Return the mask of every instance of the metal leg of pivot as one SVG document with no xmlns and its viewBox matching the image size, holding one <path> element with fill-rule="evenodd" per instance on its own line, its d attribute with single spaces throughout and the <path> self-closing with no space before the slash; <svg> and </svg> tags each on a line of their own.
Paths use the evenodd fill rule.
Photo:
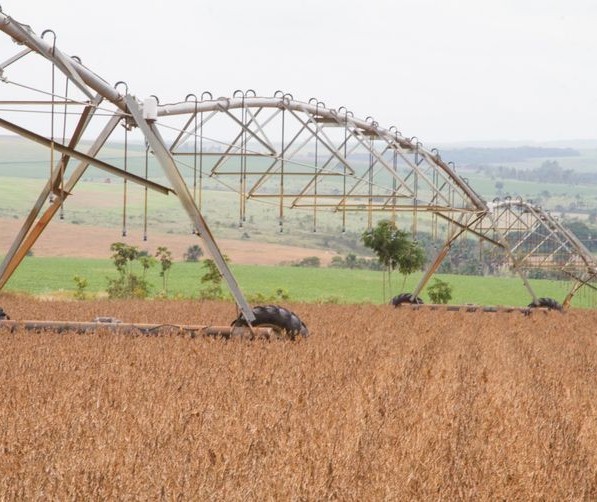
<svg viewBox="0 0 597 502">
<path fill-rule="evenodd" d="M 252 310 L 241 291 L 220 250 L 208 226 L 196 204 L 172 156 L 159 132 L 152 122 L 143 118 L 142 110 L 135 97 L 127 94 L 125 101 L 129 110 L 138 126 L 143 133 L 154 154 L 158 160 L 182 205 L 189 216 L 199 235 L 202 239 L 208 251 L 226 282 L 244 318 L 249 324 L 256 320 Z"/>
<path fill-rule="evenodd" d="M 446 256 L 455 240 L 467 229 L 465 228 L 460 228 L 455 226 L 452 234 L 444 244 L 433 261 L 426 270 L 418 284 L 412 293 L 415 297 L 419 295 L 433 274 L 436 272 Z"/>
<path fill-rule="evenodd" d="M 44 188 L 6 256 L 0 268 L 0 289 L 2 289 L 23 259 L 55 215 L 64 199 L 69 195 L 88 167 L 87 162 L 81 162 L 77 167 L 64 187 L 64 189 L 33 226 L 51 189 L 56 180 L 50 180 Z M 109 121 L 100 135 L 88 151 L 88 155 L 92 157 L 96 155 L 118 123 L 120 119 L 116 114 Z"/>
</svg>

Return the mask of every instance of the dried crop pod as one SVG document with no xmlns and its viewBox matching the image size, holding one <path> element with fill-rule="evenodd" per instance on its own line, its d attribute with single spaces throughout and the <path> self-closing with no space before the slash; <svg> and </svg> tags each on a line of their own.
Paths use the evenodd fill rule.
<svg viewBox="0 0 597 502">
<path fill-rule="evenodd" d="M 555 310 L 562 311 L 563 307 L 554 299 L 546 297 L 542 297 L 533 302 L 528 305 L 528 307 L 533 308 L 541 308 L 539 307 L 547 308 L 551 310 Z"/>
<path fill-rule="evenodd" d="M 256 319 L 252 323 L 253 326 L 266 327 L 270 327 L 280 334 L 284 334 L 294 340 L 298 336 L 307 337 L 309 332 L 306 326 L 296 314 L 283 307 L 275 305 L 268 305 L 264 306 L 255 306 L 252 311 Z M 240 315 L 232 324 L 233 327 L 247 326 L 247 321 Z"/>
<path fill-rule="evenodd" d="M 423 300 L 420 298 L 410 293 L 403 293 L 393 297 L 391 301 L 391 304 L 396 307 L 400 305 L 405 303 L 414 304 L 423 304 Z"/>
</svg>

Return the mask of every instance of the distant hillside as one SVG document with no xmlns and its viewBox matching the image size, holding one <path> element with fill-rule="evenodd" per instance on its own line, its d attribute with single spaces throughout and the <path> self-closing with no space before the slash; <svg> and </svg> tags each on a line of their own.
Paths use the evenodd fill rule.
<svg viewBox="0 0 597 502">
<path fill-rule="evenodd" d="M 452 161 L 461 166 L 516 162 L 520 162 L 531 159 L 538 158 L 552 158 L 575 157 L 580 156 L 580 151 L 571 148 L 543 147 L 521 146 L 520 147 L 500 148 L 489 148 L 471 147 L 459 149 L 443 149 L 440 151 L 442 158 Z"/>
</svg>

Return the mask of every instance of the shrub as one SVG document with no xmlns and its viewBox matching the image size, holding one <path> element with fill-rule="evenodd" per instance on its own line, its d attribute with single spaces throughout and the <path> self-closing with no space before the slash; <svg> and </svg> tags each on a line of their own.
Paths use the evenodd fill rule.
<svg viewBox="0 0 597 502">
<path fill-rule="evenodd" d="M 321 263 L 321 261 L 319 257 L 315 256 L 308 256 L 310 257 L 306 257 L 301 260 L 297 262 L 293 263 L 293 266 L 302 267 L 311 267 L 316 268 L 320 267 Z"/>
<path fill-rule="evenodd" d="M 76 290 L 74 294 L 75 299 L 80 300 L 86 300 L 86 294 L 85 290 L 88 285 L 88 281 L 86 278 L 76 275 L 72 278 L 76 286 Z"/>
<path fill-rule="evenodd" d="M 427 292 L 432 302 L 436 304 L 447 304 L 452 298 L 452 286 L 448 283 L 437 278 L 434 278 L 434 283 L 427 288 Z"/>
<path fill-rule="evenodd" d="M 110 249 L 113 253 L 111 257 L 118 273 L 118 277 L 114 279 L 108 279 L 108 283 L 107 290 L 109 298 L 146 298 L 149 294 L 150 286 L 144 277 L 139 277 L 133 270 L 134 264 L 140 257 L 140 250 L 135 246 L 130 246 L 120 242 L 111 244 Z M 145 270 L 145 262 L 143 266 Z"/>
<path fill-rule="evenodd" d="M 183 256 L 185 261 L 188 262 L 198 262 L 201 257 L 202 255 L 203 257 L 203 252 L 200 246 L 196 244 L 195 245 L 189 246 L 186 253 Z"/>
</svg>

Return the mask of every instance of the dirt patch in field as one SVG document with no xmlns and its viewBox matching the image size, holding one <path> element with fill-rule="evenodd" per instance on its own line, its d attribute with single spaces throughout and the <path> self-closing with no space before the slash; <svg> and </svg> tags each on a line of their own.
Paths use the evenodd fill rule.
<svg viewBox="0 0 597 502">
<path fill-rule="evenodd" d="M 143 241 L 141 233 L 130 233 L 126 238 L 122 237 L 117 229 L 111 228 L 76 225 L 56 220 L 51 223 L 33 247 L 35 256 L 48 257 L 108 258 L 110 254 L 110 246 L 113 242 L 122 241 L 153 252 L 158 246 L 166 246 L 171 250 L 176 260 L 181 260 L 190 245 L 199 244 L 205 252 L 201 239 L 195 236 L 160 233 L 153 233 L 148 241 Z M 324 266 L 330 262 L 335 253 L 331 251 L 251 241 L 224 239 L 216 239 L 222 251 L 229 257 L 233 263 L 244 264 L 274 265 L 284 262 L 296 261 L 311 256 L 318 256 Z M 21 220 L 0 218 L 0 255 L 5 254 L 10 247 L 22 224 Z"/>
</svg>

